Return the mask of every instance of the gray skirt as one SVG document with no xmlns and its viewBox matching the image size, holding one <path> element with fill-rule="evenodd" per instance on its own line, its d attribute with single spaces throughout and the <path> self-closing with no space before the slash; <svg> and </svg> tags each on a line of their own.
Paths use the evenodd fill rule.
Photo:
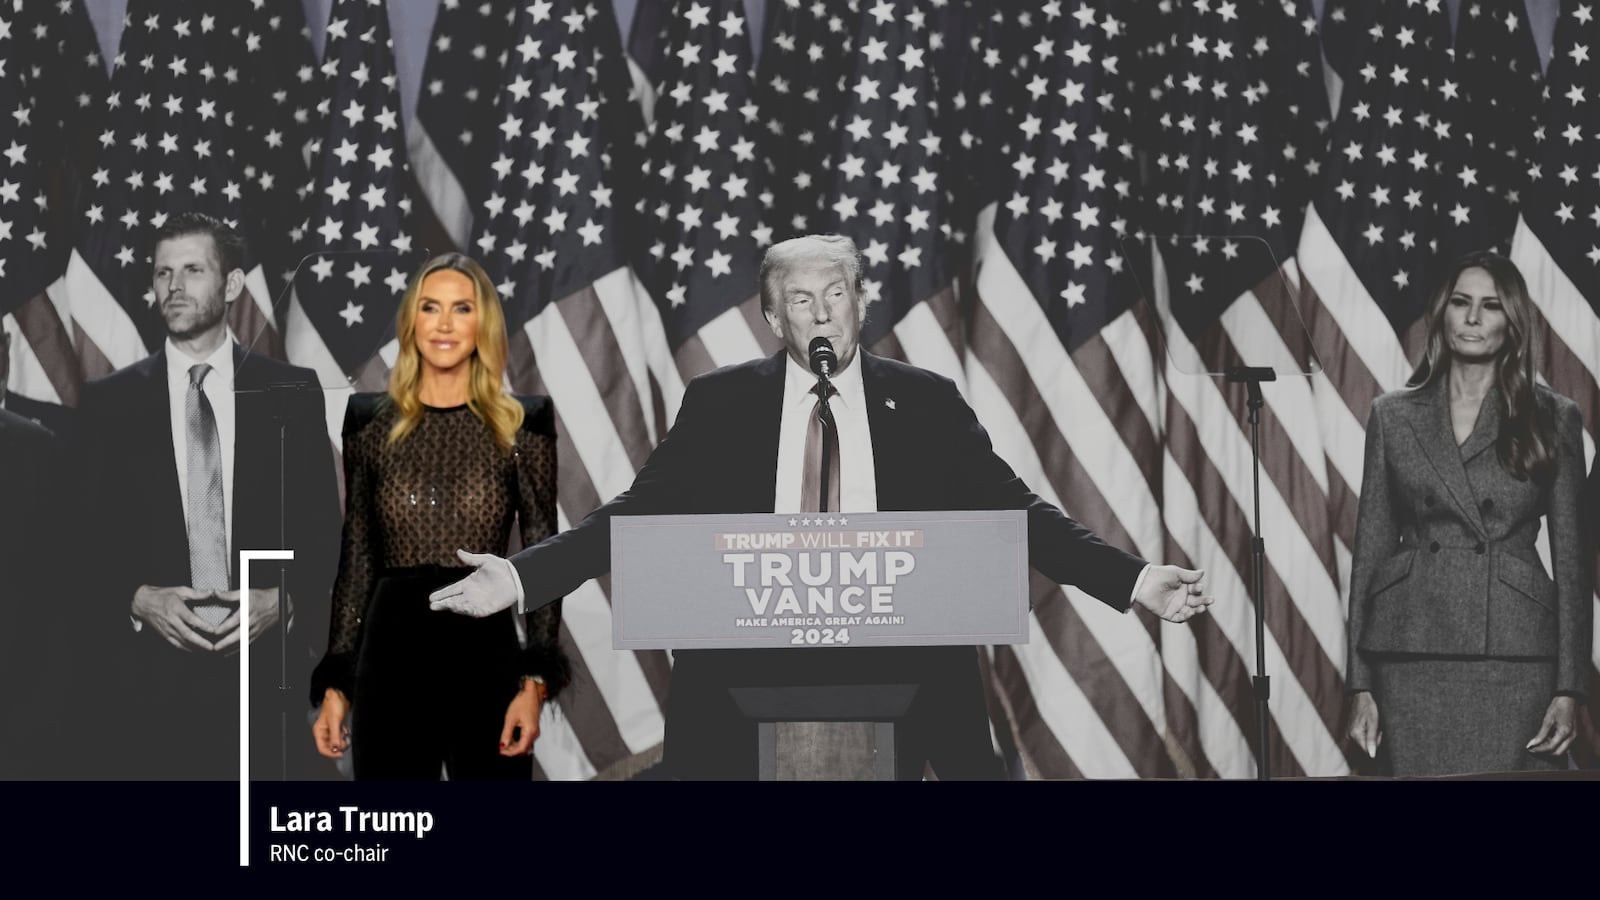
<svg viewBox="0 0 1600 900">
<path fill-rule="evenodd" d="M 1373 694 L 1378 707 L 1382 741 L 1380 759 L 1387 757 L 1393 776 L 1422 776 L 1560 769 L 1565 767 L 1565 760 L 1531 754 L 1525 747 L 1538 731 L 1554 693 L 1554 661 L 1542 660 L 1374 656 Z"/>
</svg>

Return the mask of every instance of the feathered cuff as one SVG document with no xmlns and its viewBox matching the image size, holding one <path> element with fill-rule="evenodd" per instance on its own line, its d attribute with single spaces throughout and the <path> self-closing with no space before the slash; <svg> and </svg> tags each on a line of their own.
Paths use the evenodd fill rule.
<svg viewBox="0 0 1600 900">
<path fill-rule="evenodd" d="M 546 699 L 553 698 L 569 684 L 571 676 L 570 663 L 565 653 L 557 646 L 531 644 L 520 652 L 518 677 L 525 675 L 536 675 L 544 678 L 547 693 Z"/>
<path fill-rule="evenodd" d="M 313 708 L 322 705 L 327 688 L 337 689 L 353 702 L 354 698 L 354 679 L 355 659 L 353 653 L 336 653 L 330 652 L 325 655 L 312 672 L 311 680 L 310 701 Z"/>
</svg>

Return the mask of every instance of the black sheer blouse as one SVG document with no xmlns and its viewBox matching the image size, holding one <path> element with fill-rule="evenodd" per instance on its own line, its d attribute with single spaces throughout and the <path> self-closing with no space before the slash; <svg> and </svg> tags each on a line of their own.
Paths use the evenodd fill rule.
<svg viewBox="0 0 1600 900">
<path fill-rule="evenodd" d="M 490 428 L 467 407 L 426 408 L 420 424 L 396 444 L 387 439 L 399 412 L 385 395 L 356 395 L 349 400 L 344 431 L 346 506 L 339 571 L 333 590 L 328 652 L 312 680 L 312 704 L 319 704 L 328 686 L 353 696 L 354 671 L 363 633 L 363 623 L 376 581 L 385 570 L 429 566 L 461 567 L 456 550 L 505 554 L 513 521 L 519 523 L 523 546 L 531 546 L 556 532 L 556 454 L 552 411 L 547 398 L 520 398 L 528 412 L 510 454 L 500 449 Z M 569 681 L 569 667 L 558 641 L 561 604 L 559 600 L 526 616 L 528 642 L 521 659 L 521 672 L 544 677 L 551 697 Z"/>
</svg>

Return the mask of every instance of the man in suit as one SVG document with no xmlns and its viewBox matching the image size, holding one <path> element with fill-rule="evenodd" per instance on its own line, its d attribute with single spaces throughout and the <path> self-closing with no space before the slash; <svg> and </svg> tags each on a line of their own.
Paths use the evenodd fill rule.
<svg viewBox="0 0 1600 900">
<path fill-rule="evenodd" d="M 839 451 L 828 510 L 1024 509 L 1028 512 L 1030 563 L 1059 582 L 1072 583 L 1121 611 L 1138 603 L 1173 621 L 1183 621 L 1208 606 L 1199 572 L 1148 564 L 1103 542 L 1027 488 L 993 451 L 986 433 L 951 381 L 935 374 L 857 350 L 866 304 L 860 293 L 861 255 L 849 238 L 829 235 L 798 238 L 771 247 L 760 268 L 763 314 L 785 349 L 772 357 L 718 370 L 691 381 L 673 428 L 641 468 L 632 487 L 570 529 L 512 557 L 509 566 L 494 557 L 472 557 L 475 574 L 434 594 L 434 608 L 482 615 L 519 601 L 533 608 L 610 569 L 609 518 L 614 515 L 779 512 L 820 510 L 820 440 L 809 432 L 823 427 L 808 365 L 808 345 L 819 336 L 832 342 L 838 361 L 829 407 Z M 914 706 L 896 737 L 898 778 L 919 778 L 927 762 L 941 779 L 997 778 L 1002 774 L 992 751 L 976 652 L 970 646 L 679 651 L 676 655 L 666 718 L 664 761 L 670 775 L 691 778 L 751 778 L 757 770 L 756 728 L 735 709 L 728 687 L 791 684 L 914 682 L 921 685 Z"/>
<path fill-rule="evenodd" d="M 112 740 L 95 748 L 98 773 L 127 778 L 226 779 L 238 777 L 238 651 L 241 638 L 251 641 L 252 778 L 307 778 L 320 774 L 297 704 L 327 625 L 327 596 L 336 563 L 339 521 L 336 481 L 324 417 L 323 397 L 313 372 L 248 352 L 228 337 L 225 309 L 241 295 L 244 282 L 242 241 L 229 227 L 208 215 L 173 215 L 157 233 L 153 257 L 153 292 L 168 329 L 164 346 L 147 359 L 84 386 L 76 434 L 85 512 L 108 535 L 84 562 L 86 626 L 98 637 L 105 658 L 86 661 L 85 701 L 108 688 L 121 694 L 122 716 Z M 238 550 L 293 549 L 285 592 L 276 565 L 252 566 L 250 598 L 239 597 Z M 249 603 L 249 635 L 240 637 L 240 605 Z"/>
</svg>

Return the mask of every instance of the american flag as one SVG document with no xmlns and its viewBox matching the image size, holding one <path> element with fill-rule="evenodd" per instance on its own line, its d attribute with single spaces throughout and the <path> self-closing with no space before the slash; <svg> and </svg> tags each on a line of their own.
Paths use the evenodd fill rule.
<svg viewBox="0 0 1600 900">
<path fill-rule="evenodd" d="M 1511 257 L 1522 272 L 1545 323 L 1540 357 L 1543 376 L 1554 389 L 1577 402 L 1586 424 L 1584 439 L 1585 460 L 1593 466 L 1600 423 L 1600 107 L 1600 20 L 1595 3 L 1566 4 L 1559 17 L 1546 80 L 1544 107 L 1534 134 L 1537 144 L 1527 162 L 1526 183 L 1520 217 L 1511 246 Z M 1600 743 L 1590 726 L 1591 755 L 1600 754 Z M 1591 689 L 1591 721 L 1599 719 L 1595 690 Z M 1594 642 L 1596 668 L 1600 668 L 1600 641 Z M 1597 558 L 1595 585 L 1600 585 L 1600 562 Z M 1600 614 L 1593 619 L 1600 628 Z"/>
<path fill-rule="evenodd" d="M 945 36 L 934 28 L 946 0 L 880 0 L 843 4 L 787 2 L 770 10 L 763 81 L 770 89 L 763 106 L 773 111 L 799 106 L 803 118 L 768 132 L 774 183 L 793 186 L 777 197 L 772 218 L 774 240 L 806 232 L 837 232 L 854 238 L 864 257 L 863 292 L 869 306 L 861 341 L 878 353 L 903 359 L 962 382 L 962 327 L 953 283 L 964 268 L 969 225 L 956 219 L 955 185 L 964 183 L 948 150 L 943 105 L 948 99 L 935 69 Z"/>
<path fill-rule="evenodd" d="M 85 193 L 79 201 L 76 239 L 63 279 L 75 337 L 76 350 L 86 377 L 95 377 L 136 362 L 160 345 L 166 334 L 150 288 L 148 262 L 154 231 L 173 213 L 190 210 L 204 211 L 240 228 L 244 210 L 241 177 L 234 152 L 240 134 L 234 123 L 230 77 L 237 78 L 237 56 L 229 36 L 230 21 L 209 10 L 175 11 L 168 5 L 137 0 L 129 5 Z M 259 266 L 247 264 L 246 295 L 230 308 L 230 325 L 247 344 L 271 322 L 271 295 Z"/>
<path fill-rule="evenodd" d="M 302 188 L 304 217 L 290 234 L 307 259 L 295 273 L 284 325 L 285 344 L 291 361 L 317 370 L 322 385 L 378 390 L 385 386 L 392 353 L 387 359 L 379 349 L 393 347 L 396 306 L 422 250 L 413 247 L 408 218 L 412 201 L 392 44 L 386 10 L 379 0 L 336 0 L 330 12 L 319 79 L 321 99 L 315 111 L 316 129 L 310 144 L 310 176 Z M 330 433 L 338 436 L 346 394 L 327 405 Z"/>
<path fill-rule="evenodd" d="M 1482 241 L 1504 253 L 1510 244 L 1540 114 L 1544 75 L 1523 0 L 1468 0 L 1461 5 L 1454 49 L 1465 106 L 1464 113 L 1477 139 L 1472 148 L 1474 163 L 1488 191 L 1486 220 L 1490 227 Z"/>
<path fill-rule="evenodd" d="M 495 147 L 497 85 L 506 66 L 515 16 L 514 7 L 480 0 L 443 0 L 438 8 L 409 141 L 411 162 L 423 195 L 455 247 L 465 247 L 473 231 L 474 212 L 491 196 L 495 174 L 490 168 Z"/>
<path fill-rule="evenodd" d="M 62 155 L 81 168 L 91 161 L 94 152 L 93 129 L 97 124 L 109 86 L 108 70 L 82 0 L 11 0 L 13 37 L 18 43 L 17 65 L 32 87 L 39 110 L 33 123 L 40 131 L 40 139 L 49 139 Z"/>
<path fill-rule="evenodd" d="M 70 310 L 57 280 L 64 270 L 71 239 L 69 220 L 94 153 L 89 131 L 103 106 L 108 83 L 104 61 L 80 0 L 14 0 L 6 13 L 10 40 L 3 83 L 11 101 L 7 111 L 13 115 L 12 140 L 29 158 L 8 176 L 18 194 L 37 207 L 41 195 L 46 208 L 30 215 L 33 224 L 19 232 L 20 213 L 7 210 L 0 215 L 10 220 L 19 245 L 0 248 L 13 259 L 11 281 L 0 304 L 0 323 L 12 335 L 10 389 L 21 395 L 48 403 L 74 405 L 83 375 L 74 347 Z M 42 228 L 44 247 L 22 239 Z M 17 273 L 27 258 L 27 276 Z"/>
<path fill-rule="evenodd" d="M 40 363 L 40 358 L 73 361 L 63 322 L 45 291 L 60 273 L 65 261 L 66 239 L 50 223 L 45 163 L 51 142 L 39 140 L 41 130 L 35 119 L 42 115 L 28 91 L 33 82 L 19 53 L 18 23 L 9 10 L 0 10 L 0 109 L 7 117 L 6 139 L 0 141 L 0 315 L 32 327 L 17 327 L 23 338 L 13 340 L 14 382 L 19 392 L 35 399 L 55 401 L 76 396 L 76 367 L 53 371 Z M 9 389 L 10 384 L 0 384 L 0 394 Z"/>
<path fill-rule="evenodd" d="M 1237 365 L 1273 367 L 1280 380 L 1263 385 L 1261 523 L 1266 551 L 1263 582 L 1272 774 L 1339 773 L 1345 643 L 1338 542 L 1329 513 L 1329 485 L 1310 379 L 1316 363 L 1294 305 L 1294 244 L 1328 125 L 1314 20 L 1308 5 L 1271 0 L 1184 4 L 1168 33 L 1153 160 L 1151 239 L 1159 261 L 1150 285 L 1161 305 L 1167 349 L 1164 519 L 1171 546 L 1210 576 L 1219 597 L 1252 597 L 1253 464 L 1245 385 L 1207 376 Z M 1233 603 L 1196 627 L 1168 630 L 1162 653 L 1202 727 L 1184 750 L 1200 770 L 1234 777 L 1253 774 L 1257 718 L 1247 673 L 1255 670 L 1256 644 L 1250 603 Z"/>
<path fill-rule="evenodd" d="M 1347 80 L 1352 76 L 1358 63 L 1358 58 L 1382 0 L 1327 0 L 1324 4 L 1321 32 L 1325 58 L 1340 79 Z"/>
<path fill-rule="evenodd" d="M 280 300 L 287 280 L 298 260 L 292 232 L 302 217 L 299 199 L 307 179 L 306 150 L 313 136 L 313 114 L 320 85 L 307 24 L 299 4 L 252 0 L 229 0 L 243 7 L 228 30 L 237 54 L 234 109 L 242 111 L 237 117 L 240 138 L 236 151 L 247 213 L 244 223 L 248 244 L 266 268 L 268 286 Z M 256 343 L 282 358 L 279 324 L 274 321 L 267 345 Z"/>
<path fill-rule="evenodd" d="M 720 366 L 770 354 L 779 345 L 761 315 L 756 275 L 762 251 L 771 241 L 771 226 L 762 224 L 760 198 L 767 175 L 756 141 L 761 115 L 752 90 L 752 50 L 742 0 L 681 0 L 655 7 L 659 19 L 636 19 L 631 47 L 653 70 L 655 103 L 645 145 L 644 182 L 637 204 L 637 228 L 632 238 L 634 268 L 659 307 L 666 334 L 684 379 Z"/>
<path fill-rule="evenodd" d="M 468 251 L 482 262 L 500 289 L 513 332 L 511 385 L 518 391 L 549 395 L 557 410 L 559 522 L 565 529 L 626 488 L 675 414 L 683 390 L 656 307 L 629 267 L 627 232 L 638 193 L 642 123 L 610 4 L 536 1 L 518 9 L 496 103 L 491 192 L 476 220 Z M 534 754 L 544 777 L 579 778 L 638 765 L 659 749 L 670 662 L 664 651 L 625 653 L 612 651 L 608 579 L 587 583 L 564 599 L 562 642 L 574 664 L 573 688 L 559 699 L 565 716 L 545 718 Z"/>
<path fill-rule="evenodd" d="M 998 451 L 1033 489 L 1109 541 L 1154 560 L 1162 558 L 1159 390 L 1148 316 L 1140 316 L 1139 288 L 1120 240 L 1134 228 L 1139 210 L 1129 74 L 1122 66 L 1135 50 L 1125 21 L 1103 3 L 1029 3 L 1012 11 L 1023 45 L 1005 48 L 1017 60 L 1022 86 L 1014 116 L 994 134 L 1005 153 L 999 202 L 980 213 L 975 230 L 977 270 L 966 363 L 967 394 Z M 1184 721 L 1171 721 L 1170 684 L 1160 662 L 1160 630 L 1149 621 L 1121 616 L 1075 589 L 1060 587 L 1034 575 L 1031 643 L 991 649 L 992 664 L 1028 773 L 1045 777 L 1171 775 L 1187 771 L 1168 750 Z"/>
</svg>

